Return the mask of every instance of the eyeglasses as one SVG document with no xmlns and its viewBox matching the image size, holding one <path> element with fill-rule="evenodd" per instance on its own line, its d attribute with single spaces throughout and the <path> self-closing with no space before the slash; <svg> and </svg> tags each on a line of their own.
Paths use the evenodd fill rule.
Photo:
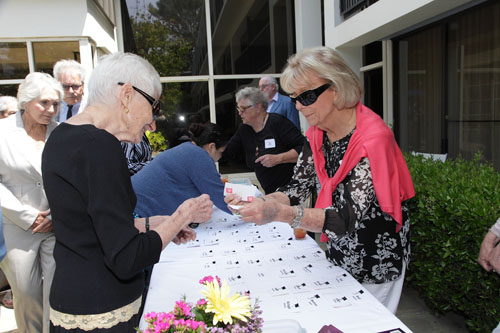
<svg viewBox="0 0 500 333">
<path fill-rule="evenodd" d="M 331 86 L 330 82 L 325 84 L 315 89 L 309 90 L 306 91 L 295 97 L 291 97 L 291 99 L 294 103 L 295 105 L 298 100 L 303 106 L 308 106 L 314 104 L 317 100 L 320 95 Z"/>
<path fill-rule="evenodd" d="M 263 85 L 259 85 L 259 90 L 263 90 L 267 87 L 273 84 L 261 84 Z"/>
<path fill-rule="evenodd" d="M 243 113 L 247 111 L 247 109 L 248 109 L 254 106 L 255 105 L 250 105 L 246 106 L 237 106 L 236 109 L 238 112 Z"/>
<path fill-rule="evenodd" d="M 160 115 L 160 112 L 162 108 L 162 103 L 159 99 L 157 100 L 142 90 L 132 85 L 132 88 L 140 94 L 149 102 L 152 107 L 153 121 Z M 122 86 L 125 84 L 122 82 L 118 82 L 118 85 Z"/>
<path fill-rule="evenodd" d="M 81 83 L 80 85 L 75 84 L 73 85 L 62 85 L 63 89 L 65 90 L 69 90 L 71 88 L 74 90 L 76 90 L 80 88 L 81 87 L 82 87 Z"/>
</svg>

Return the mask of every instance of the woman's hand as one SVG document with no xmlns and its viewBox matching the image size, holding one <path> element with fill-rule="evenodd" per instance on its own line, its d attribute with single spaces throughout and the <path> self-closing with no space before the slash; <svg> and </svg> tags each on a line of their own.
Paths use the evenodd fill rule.
<svg viewBox="0 0 500 333">
<path fill-rule="evenodd" d="M 237 194 L 231 194 L 224 197 L 224 200 L 228 205 L 229 210 L 234 214 L 237 214 L 239 210 L 229 207 L 229 205 L 238 206 L 242 206 L 246 204 L 248 204 L 249 203 L 241 200 L 241 196 Z"/>
<path fill-rule="evenodd" d="M 190 227 L 186 227 L 182 229 L 179 232 L 172 240 L 175 244 L 180 245 L 178 244 L 183 244 L 196 239 L 196 232 L 192 229 Z"/>
<path fill-rule="evenodd" d="M 493 267 L 490 262 L 491 254 L 494 250 L 495 246 L 495 244 L 498 240 L 495 235 L 490 231 L 489 231 L 484 238 L 482 242 L 478 259 L 478 263 L 487 271 L 490 272 Z M 500 258 L 498 258 L 499 262 L 500 265 Z M 499 251 L 498 249 L 497 248 L 497 253 Z M 498 248 L 500 245 L 496 246 Z"/>
<path fill-rule="evenodd" d="M 279 155 L 273 154 L 267 154 L 259 157 L 255 160 L 255 163 L 260 163 L 265 167 L 272 167 L 276 165 L 281 163 L 281 159 Z"/>
<path fill-rule="evenodd" d="M 281 204 L 273 202 L 266 202 L 261 199 L 257 198 L 251 203 L 246 205 L 238 210 L 241 217 L 244 221 L 251 222 L 255 223 L 259 225 L 263 225 L 277 220 Z"/>
<path fill-rule="evenodd" d="M 39 212 L 37 217 L 34 222 L 30 228 L 32 230 L 32 234 L 37 233 L 44 233 L 51 232 L 53 229 L 52 225 L 52 221 L 49 215 L 50 215 L 50 209 L 48 210 Z"/>
<path fill-rule="evenodd" d="M 210 219 L 213 209 L 213 203 L 210 199 L 209 195 L 203 194 L 198 197 L 189 199 L 185 201 L 178 207 L 178 211 L 182 214 L 186 214 L 188 220 L 187 224 L 194 222 L 200 223 L 201 222 L 206 222 Z"/>
<path fill-rule="evenodd" d="M 492 267 L 496 272 L 496 273 L 500 275 L 500 244 L 498 244 L 490 251 L 488 259 L 488 262 L 491 268 Z"/>
</svg>

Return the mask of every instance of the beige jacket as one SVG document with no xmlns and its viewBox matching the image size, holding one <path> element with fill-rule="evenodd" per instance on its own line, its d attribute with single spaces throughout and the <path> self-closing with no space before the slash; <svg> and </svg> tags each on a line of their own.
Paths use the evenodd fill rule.
<svg viewBox="0 0 500 333">
<path fill-rule="evenodd" d="M 39 212 L 49 209 L 48 202 L 43 187 L 41 168 L 41 152 L 36 150 L 30 142 L 31 138 L 28 137 L 21 116 L 21 111 L 14 116 L 8 117 L 0 120 L 0 199 L 4 224 L 15 224 L 24 230 L 28 230 L 34 222 Z M 46 139 L 59 123 L 52 121 L 47 128 Z"/>
</svg>

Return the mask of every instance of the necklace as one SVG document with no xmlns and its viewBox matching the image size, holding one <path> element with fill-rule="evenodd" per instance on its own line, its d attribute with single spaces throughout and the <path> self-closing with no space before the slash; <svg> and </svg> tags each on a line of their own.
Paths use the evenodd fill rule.
<svg viewBox="0 0 500 333">
<path fill-rule="evenodd" d="M 266 115 L 263 119 L 260 131 L 258 132 L 262 131 L 265 125 L 265 123 L 268 117 L 268 116 L 267 112 Z M 259 155 L 259 150 L 258 143 L 257 143 L 255 152 L 255 156 L 258 157 Z"/>
<path fill-rule="evenodd" d="M 266 120 L 267 120 L 268 116 L 267 112 L 266 115 L 263 119 L 261 127 L 261 130 L 264 128 Z"/>
</svg>

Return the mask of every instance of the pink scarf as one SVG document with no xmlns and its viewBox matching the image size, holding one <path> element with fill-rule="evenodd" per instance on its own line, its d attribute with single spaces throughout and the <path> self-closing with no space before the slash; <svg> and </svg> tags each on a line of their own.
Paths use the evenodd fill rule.
<svg viewBox="0 0 500 333">
<path fill-rule="evenodd" d="M 415 193 L 411 177 L 404 158 L 395 140 L 392 132 L 379 116 L 371 110 L 358 102 L 356 109 L 356 128 L 350 140 L 341 164 L 339 168 L 332 178 L 328 177 L 325 167 L 325 158 L 322 150 L 323 138 L 323 131 L 313 125 L 306 132 L 313 154 L 315 169 L 321 185 L 321 189 L 316 202 L 315 208 L 326 208 L 332 205 L 332 194 L 336 187 L 359 162 L 364 157 L 369 158 L 374 187 L 377 199 L 382 210 L 393 217 L 397 224 L 396 231 L 398 232 L 402 225 L 402 214 L 401 203 L 413 197 Z M 320 240 L 324 242 L 328 239 L 323 233 Z"/>
</svg>

